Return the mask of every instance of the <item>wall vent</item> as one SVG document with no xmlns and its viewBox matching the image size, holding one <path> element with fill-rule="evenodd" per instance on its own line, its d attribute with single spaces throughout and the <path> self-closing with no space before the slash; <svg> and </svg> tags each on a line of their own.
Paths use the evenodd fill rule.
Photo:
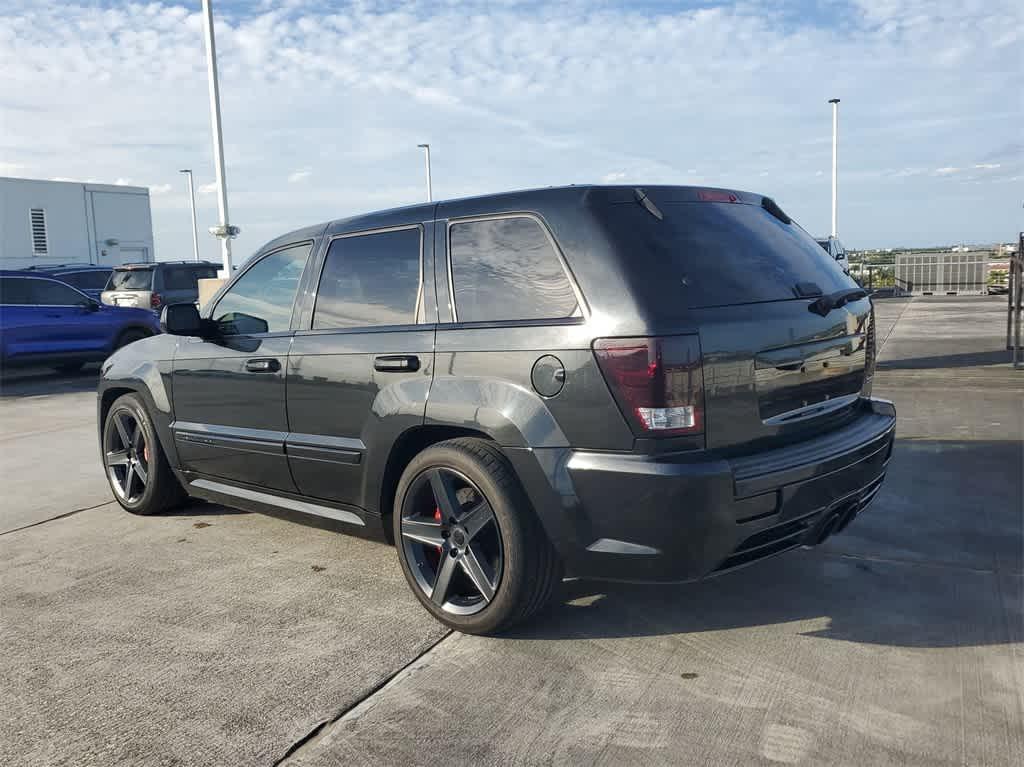
<svg viewBox="0 0 1024 767">
<path fill-rule="evenodd" d="M 48 256 L 48 244 L 45 209 L 39 208 L 34 208 L 30 210 L 31 229 L 33 256 Z"/>
</svg>

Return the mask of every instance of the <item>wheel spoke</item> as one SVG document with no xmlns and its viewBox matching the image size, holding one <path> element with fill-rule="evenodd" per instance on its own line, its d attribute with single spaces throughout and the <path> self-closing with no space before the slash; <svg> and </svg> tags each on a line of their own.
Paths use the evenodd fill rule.
<svg viewBox="0 0 1024 767">
<path fill-rule="evenodd" d="M 118 451 L 111 451 L 106 453 L 106 464 L 109 466 L 128 465 L 129 461 L 127 450 L 122 450 Z"/>
<path fill-rule="evenodd" d="M 136 423 L 134 431 L 132 435 L 132 443 L 138 454 L 142 453 L 144 446 L 144 435 L 140 424 Z"/>
<path fill-rule="evenodd" d="M 449 550 L 446 546 L 442 550 L 435 580 L 430 596 L 432 601 L 437 605 L 443 605 L 446 599 L 450 584 L 451 578 L 455 570 L 457 560 L 449 555 Z"/>
<path fill-rule="evenodd" d="M 429 475 L 430 482 L 435 500 L 444 520 L 453 520 L 457 514 L 459 505 L 455 490 L 450 477 L 445 471 L 438 469 L 432 469 Z"/>
<path fill-rule="evenodd" d="M 494 595 L 494 587 L 488 574 L 483 564 L 477 556 L 472 547 L 473 546 L 469 546 L 459 561 L 463 569 L 469 577 L 486 602 L 490 602 Z"/>
<path fill-rule="evenodd" d="M 114 422 L 121 440 L 123 449 L 128 449 L 132 444 L 129 434 L 128 426 L 125 424 L 121 413 L 119 413 L 114 416 Z"/>
<path fill-rule="evenodd" d="M 141 461 L 137 461 L 134 465 L 134 470 L 144 489 L 148 482 L 148 471 Z"/>
<path fill-rule="evenodd" d="M 439 524 L 403 518 L 401 522 L 401 530 L 402 536 L 428 545 L 439 546 L 443 546 L 444 540 L 441 534 L 441 528 Z"/>
<path fill-rule="evenodd" d="M 493 515 L 490 506 L 485 500 L 481 500 L 480 502 L 465 512 L 459 517 L 458 522 L 465 530 L 469 540 L 471 540 L 493 519 Z"/>
<path fill-rule="evenodd" d="M 135 468 L 134 464 L 129 463 L 124 482 L 124 495 L 126 499 L 130 499 L 132 494 L 131 490 L 133 481 L 135 477 Z"/>
</svg>

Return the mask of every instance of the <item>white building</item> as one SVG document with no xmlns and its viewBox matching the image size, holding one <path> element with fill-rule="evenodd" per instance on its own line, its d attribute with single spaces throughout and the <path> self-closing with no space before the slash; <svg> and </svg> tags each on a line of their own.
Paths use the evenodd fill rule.
<svg viewBox="0 0 1024 767">
<path fill-rule="evenodd" d="M 127 186 L 11 178 L 0 177 L 0 270 L 68 263 L 89 263 L 107 265 L 155 260 L 149 188 Z"/>
</svg>

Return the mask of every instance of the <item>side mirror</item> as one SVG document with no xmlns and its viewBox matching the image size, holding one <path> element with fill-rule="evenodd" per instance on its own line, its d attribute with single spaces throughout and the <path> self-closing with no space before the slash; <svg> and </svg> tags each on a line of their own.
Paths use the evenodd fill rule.
<svg viewBox="0 0 1024 767">
<path fill-rule="evenodd" d="M 203 337 L 209 335 L 208 330 L 209 323 L 201 318 L 198 309 L 194 303 L 179 303 L 165 305 L 160 315 L 160 325 L 163 332 L 173 335 Z"/>
<path fill-rule="evenodd" d="M 91 313 L 99 311 L 101 305 L 97 301 L 90 299 L 89 300 L 80 304 L 84 311 Z"/>
</svg>

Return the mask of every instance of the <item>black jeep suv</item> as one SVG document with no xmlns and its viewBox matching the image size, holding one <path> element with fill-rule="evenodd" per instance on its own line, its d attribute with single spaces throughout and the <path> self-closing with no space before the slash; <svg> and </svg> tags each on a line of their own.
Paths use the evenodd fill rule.
<svg viewBox="0 0 1024 767">
<path fill-rule="evenodd" d="M 118 502 L 131 513 L 154 514 L 192 496 L 251 510 L 315 515 L 395 542 L 406 580 L 425 608 L 450 627 L 474 633 L 499 631 L 539 610 L 563 576 L 679 582 L 722 572 L 803 545 L 819 543 L 848 524 L 877 494 L 890 458 L 896 417 L 891 403 L 870 398 L 875 349 L 872 307 L 865 293 L 772 199 L 739 191 L 678 187 L 577 187 L 573 186 L 426 204 L 349 218 L 292 232 L 269 243 L 232 277 L 201 314 L 192 303 L 165 307 L 162 334 L 115 353 L 103 366 L 97 410 L 106 472 Z"/>
</svg>

